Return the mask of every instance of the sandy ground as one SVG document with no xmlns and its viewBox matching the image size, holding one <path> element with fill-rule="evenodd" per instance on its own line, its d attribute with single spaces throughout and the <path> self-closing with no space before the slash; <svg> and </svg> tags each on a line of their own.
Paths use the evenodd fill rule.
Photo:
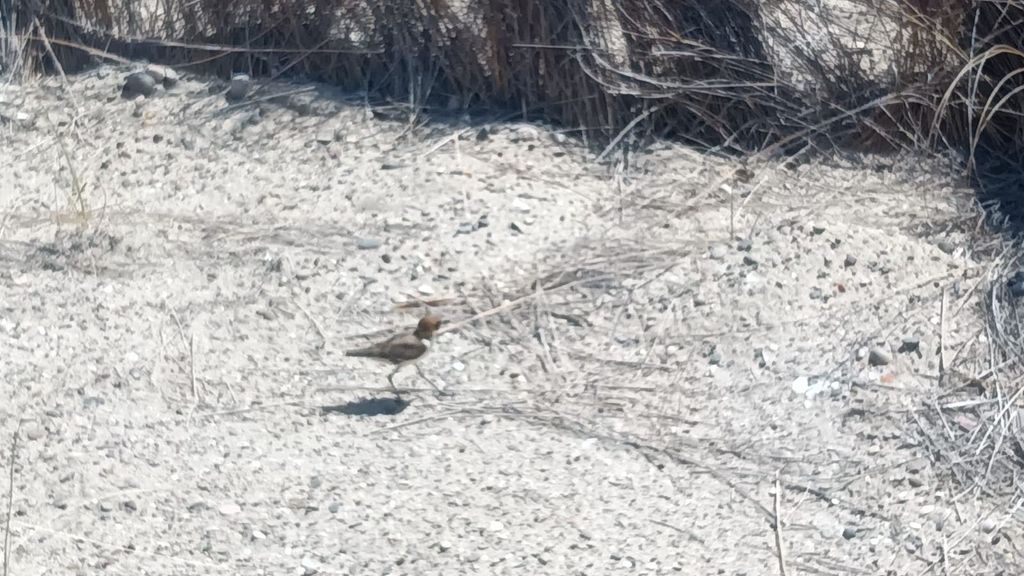
<svg viewBox="0 0 1024 576">
<path fill-rule="evenodd" d="M 9 549 L 12 574 L 777 574 L 781 545 L 787 574 L 1019 574 L 1019 528 L 995 502 L 965 497 L 930 457 L 914 412 L 937 395 L 940 349 L 949 354 L 977 333 L 977 285 L 984 269 L 970 194 L 945 166 L 918 158 L 843 158 L 798 167 L 766 162 L 737 173 L 738 164 L 667 144 L 655 145 L 622 171 L 601 165 L 563 134 L 539 125 L 458 121 L 411 125 L 322 89 L 230 110 L 210 79 L 192 78 L 145 101 L 119 98 L 124 69 L 104 68 L 76 77 L 65 90 L 55 78 L 0 90 L 0 374 L 4 395 L 0 453 L 8 455 L 17 429 Z M 398 415 L 350 416 L 319 407 L 386 397 L 386 367 L 342 353 L 416 321 L 424 299 L 449 321 L 421 368 L 398 375 L 410 405 Z M 5 494 L 11 463 L 0 459 Z M 917 337 L 920 353 L 898 347 Z M 265 94 L 305 87 L 275 84 Z"/>
</svg>

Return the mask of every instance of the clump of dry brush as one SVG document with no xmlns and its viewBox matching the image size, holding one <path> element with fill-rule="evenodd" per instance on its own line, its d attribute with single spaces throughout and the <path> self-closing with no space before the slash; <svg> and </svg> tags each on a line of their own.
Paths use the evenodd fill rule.
<svg viewBox="0 0 1024 576">
<path fill-rule="evenodd" d="M 885 85 L 860 73 L 859 31 L 826 26 L 812 43 L 801 17 L 821 12 L 815 0 L 786 0 L 768 4 L 744 0 L 467 0 L 463 2 L 334 0 L 171 0 L 155 3 L 97 0 L 1 0 L 6 40 L 25 48 L 6 52 L 0 63 L 9 69 L 26 60 L 46 65 L 49 58 L 44 44 L 53 46 L 65 69 L 76 69 L 103 53 L 175 63 L 224 75 L 242 71 L 265 76 L 298 75 L 335 84 L 419 108 L 481 106 L 518 112 L 527 117 L 555 121 L 593 144 L 621 143 L 653 136 L 674 137 L 698 146 L 745 152 L 828 132 L 849 131 L 867 111 L 854 112 L 884 94 Z M 807 76 L 805 86 L 794 84 L 783 70 L 789 65 Z M 852 35 L 846 43 L 828 38 Z M 795 48 L 780 56 L 779 45 Z M 847 116 L 835 121 L 837 111 Z"/>
</svg>

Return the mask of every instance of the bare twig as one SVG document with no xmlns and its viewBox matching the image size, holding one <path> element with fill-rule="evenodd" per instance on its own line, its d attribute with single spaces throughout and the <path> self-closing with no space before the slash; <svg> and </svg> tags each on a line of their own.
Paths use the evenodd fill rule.
<svg viewBox="0 0 1024 576">
<path fill-rule="evenodd" d="M 787 576 L 786 559 L 782 533 L 781 499 L 782 489 L 779 472 L 780 471 L 776 471 L 775 478 L 775 488 L 773 512 L 774 514 L 775 543 L 777 548 L 777 553 L 780 576 Z"/>
<path fill-rule="evenodd" d="M 13 500 L 14 488 L 15 468 L 18 444 L 22 421 L 20 420 L 13 436 L 9 460 L 9 471 L 8 504 L 5 522 L 3 559 L 3 576 L 9 576 L 10 562 L 10 544 L 11 524 L 13 513 Z"/>
<path fill-rule="evenodd" d="M 303 313 L 313 326 L 321 340 L 321 344 L 316 348 L 324 348 L 326 345 L 328 340 L 322 328 L 319 323 L 308 310 L 300 303 L 293 298 L 293 302 L 299 310 Z"/>
</svg>

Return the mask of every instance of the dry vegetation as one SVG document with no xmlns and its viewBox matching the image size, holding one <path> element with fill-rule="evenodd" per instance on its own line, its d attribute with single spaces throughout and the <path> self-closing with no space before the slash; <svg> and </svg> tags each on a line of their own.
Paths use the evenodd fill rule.
<svg viewBox="0 0 1024 576">
<path fill-rule="evenodd" d="M 412 122 L 475 107 L 506 110 L 511 118 L 551 120 L 599 151 L 599 157 L 628 161 L 629 151 L 656 138 L 674 139 L 703 150 L 799 162 L 819 152 L 850 148 L 875 150 L 926 149 L 959 153 L 993 214 L 1024 215 L 1018 196 L 1024 162 L 1024 51 L 1024 2 L 893 0 L 734 2 L 618 0 L 480 0 L 476 2 L 323 0 L 130 2 L 126 0 L 51 0 L 40 3 L 0 0 L 0 68 L 12 76 L 42 67 L 63 75 L 97 60 L 147 59 L 224 76 L 241 71 L 260 77 L 300 77 L 332 83 L 401 112 Z M 935 452 L 945 460 L 965 489 L 1014 496 L 1024 464 L 1024 435 L 1017 412 L 1024 332 L 1003 279 L 1021 265 L 1013 242 L 985 248 L 1000 257 L 975 289 L 988 292 L 987 346 L 969 343 L 957 354 L 968 361 L 946 375 L 954 392 L 929 404 L 915 419 Z M 604 268 L 577 262 L 574 270 L 619 277 L 657 261 L 655 253 L 590 254 Z M 561 278 L 524 288 L 521 298 L 567 285 Z M 976 422 L 975 434 L 953 434 L 948 421 L 963 418 Z"/>
</svg>

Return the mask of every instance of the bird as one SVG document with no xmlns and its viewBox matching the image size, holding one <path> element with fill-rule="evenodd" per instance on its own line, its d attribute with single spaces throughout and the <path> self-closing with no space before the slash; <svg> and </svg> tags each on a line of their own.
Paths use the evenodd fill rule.
<svg viewBox="0 0 1024 576">
<path fill-rule="evenodd" d="M 387 361 L 395 366 L 387 378 L 390 385 L 397 395 L 398 390 L 394 382 L 394 377 L 399 370 L 421 358 L 428 352 L 432 338 L 442 324 L 442 320 L 439 315 L 427 313 L 419 321 L 415 330 L 411 333 L 398 334 L 376 344 L 363 348 L 349 350 L 345 352 L 345 356 L 374 358 Z"/>
</svg>

